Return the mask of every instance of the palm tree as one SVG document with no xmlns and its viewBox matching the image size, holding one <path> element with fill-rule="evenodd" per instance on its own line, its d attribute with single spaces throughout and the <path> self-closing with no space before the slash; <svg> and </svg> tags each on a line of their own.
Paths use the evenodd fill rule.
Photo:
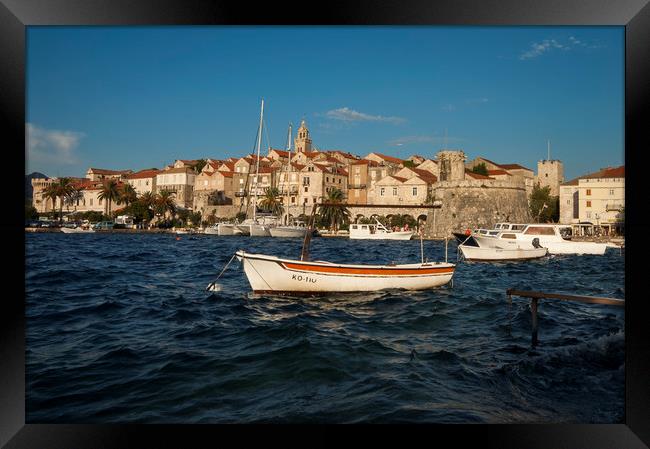
<svg viewBox="0 0 650 449">
<path fill-rule="evenodd" d="M 259 204 L 262 209 L 270 212 L 278 216 L 282 214 L 284 210 L 282 203 L 282 199 L 278 187 L 269 187 L 265 189 L 265 194 Z"/>
<path fill-rule="evenodd" d="M 337 231 L 341 225 L 350 219 L 350 211 L 342 204 L 345 198 L 343 192 L 340 190 L 335 188 L 330 191 L 325 201 L 326 204 L 319 206 L 319 210 L 318 212 L 323 221 L 330 223 L 330 230 Z"/>
<path fill-rule="evenodd" d="M 124 183 L 120 191 L 120 201 L 124 203 L 128 206 L 137 200 L 137 192 L 130 183 Z"/>
<path fill-rule="evenodd" d="M 151 192 L 145 192 L 139 197 L 138 201 L 149 209 L 153 208 L 156 202 L 156 198 L 154 194 Z"/>
<path fill-rule="evenodd" d="M 175 193 L 166 190 L 162 190 L 156 197 L 155 204 L 155 208 L 158 213 L 164 215 L 168 212 L 172 215 L 176 212 L 176 205 L 174 197 Z"/>
<path fill-rule="evenodd" d="M 120 194 L 117 182 L 113 178 L 104 183 L 98 196 L 98 199 L 102 200 L 106 200 L 106 207 L 107 215 L 110 216 L 111 212 L 111 207 L 113 200 L 119 204 Z"/>
<path fill-rule="evenodd" d="M 83 190 L 85 189 L 78 187 L 73 187 L 73 188 L 70 193 L 67 197 L 65 201 L 67 208 L 68 212 L 70 206 L 77 206 L 75 205 L 80 201 L 84 198 Z"/>
<path fill-rule="evenodd" d="M 62 222 L 62 211 L 64 202 L 72 193 L 74 189 L 72 182 L 69 178 L 60 178 L 59 180 L 48 187 L 45 191 L 43 197 L 53 200 L 53 207 L 55 204 L 56 198 L 60 198 L 59 209 L 60 222 Z"/>
</svg>

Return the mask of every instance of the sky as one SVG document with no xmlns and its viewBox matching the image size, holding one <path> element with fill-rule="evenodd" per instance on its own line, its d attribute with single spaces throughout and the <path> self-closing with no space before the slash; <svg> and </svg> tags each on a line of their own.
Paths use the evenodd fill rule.
<svg viewBox="0 0 650 449">
<path fill-rule="evenodd" d="M 200 26 L 86 27 L 28 26 L 27 30 L 26 173 L 37 171 L 50 176 L 84 176 L 87 168 L 128 169 L 161 168 L 177 159 L 239 157 L 254 152 L 262 98 L 265 103 L 262 154 L 270 146 L 285 149 L 289 123 L 293 124 L 293 135 L 304 118 L 316 148 L 348 151 L 361 157 L 373 151 L 404 158 L 416 154 L 431 158 L 443 148 L 463 150 L 469 160 L 479 156 L 504 164 L 517 163 L 537 171 L 537 161 L 549 157 L 563 161 L 566 181 L 608 166 L 624 165 L 624 27 L 552 27 L 386 26 L 358 27 Z"/>
</svg>

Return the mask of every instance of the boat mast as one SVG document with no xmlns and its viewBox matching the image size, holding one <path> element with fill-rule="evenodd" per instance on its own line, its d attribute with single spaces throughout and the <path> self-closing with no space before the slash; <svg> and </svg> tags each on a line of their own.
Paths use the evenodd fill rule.
<svg viewBox="0 0 650 449">
<path fill-rule="evenodd" d="M 289 208 L 290 204 L 289 200 L 290 190 L 290 182 L 291 160 L 291 143 L 292 125 L 290 122 L 289 125 L 287 143 L 288 158 L 287 173 L 287 178 L 285 184 L 287 191 L 286 198 L 287 202 L 286 217 L 286 225 L 289 225 Z"/>
<path fill-rule="evenodd" d="M 261 104 L 261 108 L 259 128 L 258 138 L 257 145 L 257 157 L 256 166 L 255 187 L 254 194 L 253 217 L 253 221 L 256 222 L 257 195 L 258 195 L 259 172 L 260 158 L 260 152 L 262 131 L 263 123 L 263 119 L 264 101 L 262 98 Z"/>
</svg>

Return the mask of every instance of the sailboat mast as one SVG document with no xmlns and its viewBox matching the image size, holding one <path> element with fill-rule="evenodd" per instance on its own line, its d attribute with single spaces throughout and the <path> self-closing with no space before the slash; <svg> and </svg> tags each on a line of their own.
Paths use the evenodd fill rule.
<svg viewBox="0 0 650 449">
<path fill-rule="evenodd" d="M 293 124 L 289 123 L 288 135 L 287 144 L 288 157 L 287 174 L 287 178 L 285 184 L 287 189 L 286 200 L 287 200 L 286 219 L 285 224 L 289 225 L 289 208 L 290 204 L 289 200 L 290 190 L 291 154 L 291 143 L 292 125 Z"/>
<path fill-rule="evenodd" d="M 257 197 L 258 193 L 259 173 L 260 158 L 261 138 L 262 134 L 263 120 L 264 100 L 262 98 L 261 104 L 261 108 L 259 128 L 257 146 L 257 159 L 256 164 L 255 187 L 254 194 L 253 217 L 253 221 L 256 222 Z"/>
</svg>

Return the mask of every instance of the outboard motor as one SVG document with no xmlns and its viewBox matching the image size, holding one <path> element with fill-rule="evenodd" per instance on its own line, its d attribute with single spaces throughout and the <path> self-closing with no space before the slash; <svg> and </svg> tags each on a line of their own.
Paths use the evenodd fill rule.
<svg viewBox="0 0 650 449">
<path fill-rule="evenodd" d="M 542 248 L 542 247 L 539 241 L 539 238 L 534 238 L 532 241 L 532 245 L 536 248 Z"/>
</svg>

